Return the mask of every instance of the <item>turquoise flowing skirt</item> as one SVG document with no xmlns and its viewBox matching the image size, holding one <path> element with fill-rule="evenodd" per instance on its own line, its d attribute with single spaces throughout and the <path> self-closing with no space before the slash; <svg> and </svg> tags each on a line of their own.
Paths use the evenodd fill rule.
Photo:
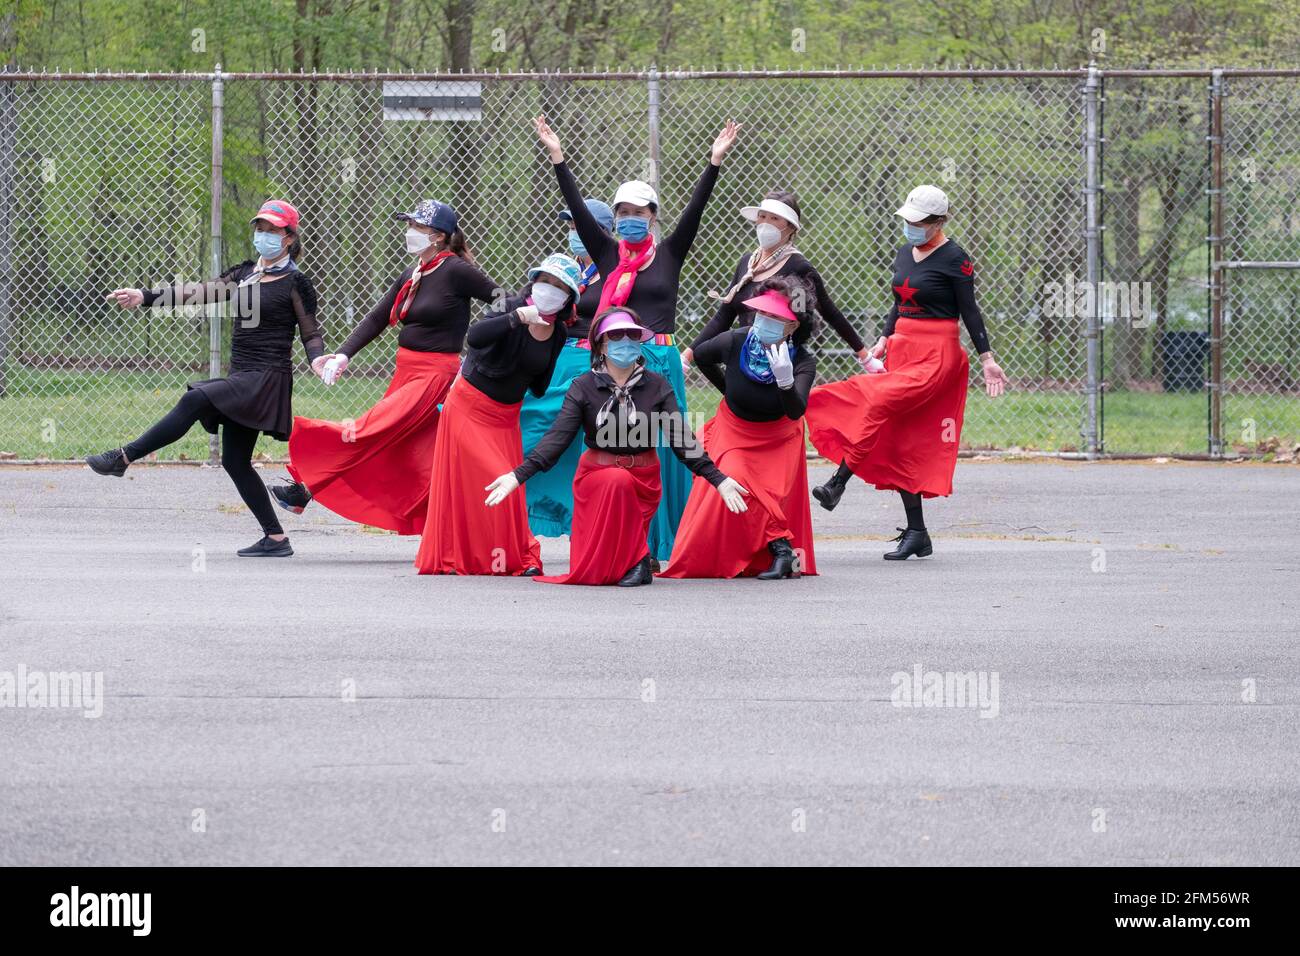
<svg viewBox="0 0 1300 956">
<path fill-rule="evenodd" d="M 530 528 L 535 535 L 556 537 L 570 534 L 573 511 L 572 482 L 584 444 L 580 432 L 552 469 L 537 474 L 526 483 L 525 490 Z M 522 404 L 520 422 L 525 455 L 533 448 L 555 421 L 568 388 L 574 378 L 590 370 L 590 351 L 570 342 L 562 349 L 549 387 L 541 399 L 527 393 Z M 665 562 L 671 553 L 680 520 L 690 493 L 693 475 L 676 457 L 668 447 L 659 447 L 662 493 L 659 507 L 651 523 L 648 542 L 651 555 Z M 683 414 L 687 412 L 685 386 L 679 350 L 674 346 L 648 344 L 643 347 L 647 367 L 669 380 Z"/>
</svg>

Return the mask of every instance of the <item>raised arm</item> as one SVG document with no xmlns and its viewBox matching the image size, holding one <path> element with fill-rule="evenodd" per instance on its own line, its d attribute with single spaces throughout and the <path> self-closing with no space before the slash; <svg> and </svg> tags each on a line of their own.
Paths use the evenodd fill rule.
<svg viewBox="0 0 1300 956">
<path fill-rule="evenodd" d="M 147 307 L 172 308 L 182 306 L 215 304 L 227 301 L 237 289 L 239 280 L 253 264 L 250 260 L 225 270 L 217 279 L 135 289 L 118 289 L 106 296 L 124 308 Z"/>
<path fill-rule="evenodd" d="M 616 253 L 618 241 L 603 230 L 587 208 L 572 172 L 566 163 L 558 137 L 548 124 L 544 115 L 534 118 L 534 126 L 540 142 L 550 158 L 563 197 L 573 219 L 574 227 L 591 257 L 597 261 Z"/>
<path fill-rule="evenodd" d="M 714 188 L 721 163 L 734 144 L 741 126 L 729 119 L 714 141 L 709 162 L 706 166 L 676 227 L 664 243 L 681 259 L 685 258 L 696 236 L 702 214 Z"/>
</svg>

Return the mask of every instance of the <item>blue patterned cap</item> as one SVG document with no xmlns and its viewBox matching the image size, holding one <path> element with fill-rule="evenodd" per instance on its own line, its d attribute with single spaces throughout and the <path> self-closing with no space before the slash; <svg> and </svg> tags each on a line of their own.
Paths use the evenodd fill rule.
<svg viewBox="0 0 1300 956">
<path fill-rule="evenodd" d="M 560 253 L 555 253 L 548 256 L 540 265 L 529 270 L 527 275 L 529 280 L 533 280 L 541 273 L 545 273 L 562 281 L 573 293 L 575 298 L 580 295 L 580 285 L 582 270 L 577 261 L 568 255 Z"/>
<path fill-rule="evenodd" d="M 413 211 L 406 213 L 399 212 L 394 214 L 394 219 L 409 221 L 450 234 L 456 231 L 458 227 L 458 217 L 456 211 L 450 206 L 432 199 L 426 199 L 419 202 Z"/>
</svg>

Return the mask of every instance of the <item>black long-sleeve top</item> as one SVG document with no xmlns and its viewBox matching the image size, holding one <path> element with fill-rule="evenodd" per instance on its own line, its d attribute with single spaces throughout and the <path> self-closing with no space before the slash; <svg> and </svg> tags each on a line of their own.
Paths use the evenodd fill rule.
<svg viewBox="0 0 1300 956">
<path fill-rule="evenodd" d="M 820 274 L 802 254 L 793 253 L 772 276 L 795 276 L 810 282 L 816 297 L 816 311 L 855 352 L 861 351 L 866 345 L 850 322 L 837 307 L 829 295 Z M 730 302 L 721 302 L 715 313 L 690 346 L 693 352 L 702 344 L 730 329 L 735 324 L 751 326 L 755 312 L 742 304 L 744 300 L 756 296 L 764 279 L 752 279 L 735 292 Z M 747 271 L 750 253 L 741 258 L 728 288 L 741 280 Z"/>
<path fill-rule="evenodd" d="M 657 333 L 670 334 L 675 331 L 678 290 L 681 269 L 697 233 L 701 217 L 716 182 L 719 167 L 708 162 L 675 229 L 657 245 L 652 262 L 638 274 L 626 305 L 637 313 L 646 327 Z M 603 230 L 587 208 L 571 171 L 565 161 L 553 165 L 561 191 L 572 216 L 575 229 L 606 282 L 618 263 L 618 240 Z"/>
<path fill-rule="evenodd" d="M 956 319 L 960 316 L 978 353 L 990 351 L 988 335 L 981 313 L 976 303 L 974 288 L 974 266 L 966 252 L 954 241 L 948 240 L 919 263 L 915 261 L 910 243 L 899 249 L 895 259 L 892 280 L 894 304 L 886 318 L 883 335 L 893 335 L 898 318 L 919 319 Z"/>
<path fill-rule="evenodd" d="M 514 471 L 515 476 L 522 484 L 539 471 L 547 471 L 555 464 L 581 429 L 587 447 L 616 455 L 634 455 L 654 449 L 660 441 L 666 443 L 681 462 L 696 475 L 718 486 L 726 477 L 714 464 L 694 435 L 679 408 L 670 383 L 661 374 L 642 368 L 640 381 L 632 388 L 630 396 L 637 413 L 637 425 L 629 425 L 624 411 L 616 401 L 603 429 L 596 424 L 597 413 L 611 396 L 613 382 L 606 373 L 594 370 L 580 375 L 571 383 L 555 422 Z"/>
<path fill-rule="evenodd" d="M 800 346 L 794 360 L 794 383 L 785 390 L 774 383 L 759 383 L 746 375 L 740 365 L 740 356 L 750 329 L 735 329 L 710 339 L 694 350 L 697 366 L 722 392 L 728 407 L 740 418 L 754 422 L 773 421 L 785 416 L 793 420 L 803 417 L 816 373 L 816 359 L 808 348 Z M 725 374 L 718 368 L 725 364 Z"/>
<path fill-rule="evenodd" d="M 444 260 L 434 271 L 422 277 L 406 316 L 400 321 L 399 346 L 417 351 L 459 354 L 462 349 L 470 319 L 470 298 L 491 304 L 500 287 L 478 268 L 460 257 L 454 255 Z M 390 314 L 402 285 L 410 279 L 416 266 L 412 265 L 401 273 L 386 294 L 357 325 L 338 351 L 350 358 L 376 338 L 388 327 Z"/>
<path fill-rule="evenodd" d="M 253 273 L 256 263 L 249 259 L 226 270 L 215 280 L 141 289 L 143 306 L 168 308 L 184 305 L 215 304 L 230 301 L 235 315 L 232 323 L 231 370 L 292 367 L 292 338 L 296 327 L 309 361 L 313 361 L 325 352 L 317 314 L 318 298 L 312 282 L 306 274 L 296 269 L 285 272 L 280 277 L 239 287 L 238 283 Z"/>
<path fill-rule="evenodd" d="M 489 313 L 471 325 L 466 336 L 468 350 L 461 372 L 462 377 L 492 399 L 503 404 L 516 404 L 522 400 L 526 391 L 531 390 L 536 397 L 542 397 L 550 383 L 560 351 L 564 346 L 566 331 L 562 323 L 556 323 L 549 338 L 542 341 L 533 336 L 528 326 L 520 322 L 516 310 L 527 303 L 523 297 L 515 296 L 505 302 L 505 312 Z"/>
</svg>

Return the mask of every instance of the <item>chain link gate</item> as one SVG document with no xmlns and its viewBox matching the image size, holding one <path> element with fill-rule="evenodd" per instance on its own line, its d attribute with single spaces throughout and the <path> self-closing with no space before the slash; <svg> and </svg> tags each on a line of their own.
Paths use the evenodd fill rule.
<svg viewBox="0 0 1300 956">
<path fill-rule="evenodd" d="M 224 362 L 231 330 L 196 308 L 123 313 L 102 298 L 113 287 L 204 276 L 250 256 L 248 219 L 267 195 L 287 197 L 303 212 L 303 262 L 319 291 L 326 346 L 337 346 L 408 262 L 393 214 L 430 195 L 455 204 L 481 267 L 505 288 L 520 287 L 527 267 L 566 244 L 559 191 L 529 122 L 540 111 L 552 121 L 584 194 L 607 199 L 625 178 L 644 178 L 659 187 L 664 227 L 671 230 L 727 117 L 745 125 L 738 146 L 726 160 L 682 279 L 678 332 L 684 344 L 700 329 L 753 235 L 737 210 L 778 186 L 798 193 L 806 220 L 798 242 L 865 339 L 874 341 L 890 303 L 889 266 L 902 239 L 894 210 L 913 185 L 933 181 L 953 199 L 951 235 L 971 253 L 995 352 L 1014 386 L 1002 400 L 985 399 L 975 364 L 964 439 L 969 447 L 1084 452 L 1107 452 L 1199 453 L 1207 448 L 1207 376 L 1188 393 L 1169 375 L 1173 343 L 1187 344 L 1177 361 L 1209 362 L 1205 197 L 1212 171 L 1210 73 L 1073 70 L 773 74 L 319 75 L 230 74 L 82 76 L 0 73 L 0 450 L 21 459 L 73 459 L 133 437 L 173 405 L 186 381 L 207 377 Z M 1229 291 L 1225 304 L 1224 420 L 1256 421 L 1260 439 L 1297 437 L 1295 322 L 1286 297 L 1300 276 L 1290 273 L 1278 290 Z M 1282 77 L 1232 77 L 1227 166 L 1254 158 L 1266 183 L 1285 182 L 1288 189 L 1229 201 L 1228 231 L 1252 250 L 1287 246 L 1295 179 L 1295 73 Z M 355 416 L 383 393 L 396 346 L 386 335 L 366 349 L 333 389 L 304 374 L 295 385 L 295 413 L 337 419 Z M 818 337 L 822 380 L 851 375 L 857 365 L 828 328 Z M 161 454 L 173 458 L 207 459 L 208 437 L 198 430 Z M 697 375 L 690 383 L 693 411 L 709 411 L 717 401 Z M 262 453 L 280 458 L 285 445 L 263 439 Z M 1257 450 L 1228 434 L 1229 449 Z"/>
</svg>

